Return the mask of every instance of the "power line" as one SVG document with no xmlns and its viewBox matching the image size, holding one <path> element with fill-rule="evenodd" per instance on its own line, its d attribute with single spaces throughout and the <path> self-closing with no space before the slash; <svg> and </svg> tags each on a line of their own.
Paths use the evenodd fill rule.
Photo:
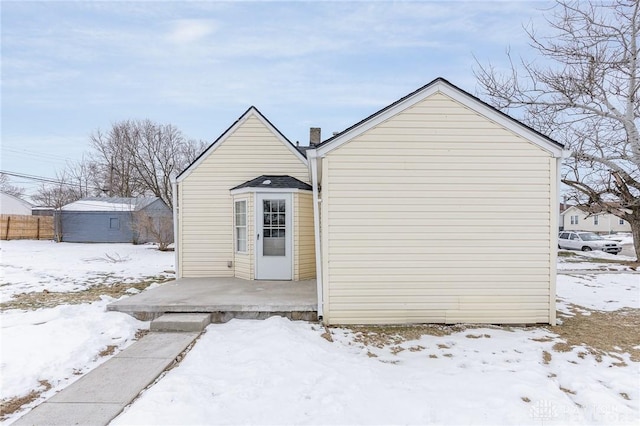
<svg viewBox="0 0 640 426">
<path fill-rule="evenodd" d="M 65 184 L 64 182 L 50 178 L 39 176 L 31 175 L 20 173 L 2 170 L 0 170 L 0 173 L 10 176 L 26 179 L 44 182 L 50 183 L 54 183 Z"/>
<path fill-rule="evenodd" d="M 84 185 L 77 183 L 66 182 L 58 179 L 49 178 L 41 176 L 32 175 L 14 172 L 2 170 L 0 170 L 0 173 L 10 176 L 45 183 L 51 183 L 71 187 L 84 189 L 87 188 L 93 189 L 101 191 L 105 191 L 105 189 L 96 186 Z"/>
<path fill-rule="evenodd" d="M 27 155 L 31 157 L 35 156 L 58 161 L 74 161 L 73 159 L 55 154 L 46 154 L 42 152 L 38 152 L 32 151 L 25 149 L 20 149 L 8 147 L 3 147 L 2 150 L 16 154 L 23 155 Z"/>
</svg>

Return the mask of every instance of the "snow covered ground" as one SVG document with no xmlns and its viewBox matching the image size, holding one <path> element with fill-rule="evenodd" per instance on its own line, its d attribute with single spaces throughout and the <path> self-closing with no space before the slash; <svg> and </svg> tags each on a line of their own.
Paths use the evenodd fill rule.
<svg viewBox="0 0 640 426">
<path fill-rule="evenodd" d="M 57 243 L 50 241 L 15 240 L 17 241 L 2 241 L 0 245 L 0 302 L 4 302 L 17 293 L 38 292 L 45 290 L 59 292 L 81 291 L 92 285 L 120 282 L 136 282 L 144 278 L 160 276 L 172 276 L 174 257 L 173 252 L 159 252 L 154 245 L 108 244 L 89 244 Z"/>
<path fill-rule="evenodd" d="M 636 257 L 625 256 L 620 254 L 616 255 L 599 251 L 592 251 L 586 252 L 571 250 L 559 250 L 558 262 L 557 267 L 559 271 L 566 270 L 607 270 L 628 271 L 632 269 L 623 263 L 635 262 Z"/>
<path fill-rule="evenodd" d="M 89 304 L 63 305 L 54 308 L 31 311 L 10 310 L 1 313 L 1 354 L 0 373 L 2 377 L 2 388 L 0 396 L 2 399 L 26 395 L 32 390 L 41 390 L 51 386 L 51 390 L 42 397 L 49 396 L 69 384 L 107 359 L 98 355 L 103 351 L 107 352 L 116 351 L 132 342 L 137 330 L 148 328 L 148 323 L 141 322 L 126 314 L 106 312 L 105 307 L 111 300 L 106 299 Z M 40 384 L 45 380 L 49 385 Z"/>
<path fill-rule="evenodd" d="M 514 327 L 432 326 L 417 334 L 413 328 L 358 329 L 330 328 L 330 343 L 327 332 L 321 325 L 273 318 L 264 321 L 234 320 L 226 324 L 210 325 L 184 360 L 113 421 L 113 425 L 148 424 L 525 424 L 537 425 L 580 424 L 638 424 L 640 420 L 640 364 L 636 358 L 640 345 L 640 336 L 630 348 L 627 343 L 607 349 L 569 342 L 561 327 Z M 108 358 L 98 354 L 121 350 L 133 340 L 136 331 L 149 325 L 117 312 L 104 312 L 108 297 L 100 301 L 31 311 L 12 310 L 0 312 L 1 385 L 0 396 L 4 400 L 51 387 L 25 409 L 33 406 Z M 160 253 L 145 246 L 63 244 L 3 241 L 0 245 L 3 275 L 0 288 L 3 301 L 23 291 L 78 291 L 95 280 L 144 279 L 173 269 L 173 253 Z M 639 314 L 640 275 L 628 273 L 558 276 L 558 307 L 567 328 L 574 327 L 572 320 L 607 315 Z M 7 418 L 3 424 L 9 424 L 25 413 L 24 409 Z M 567 269 L 582 269 L 583 259 Z M 121 258 L 117 262 L 95 260 L 102 258 Z"/>
<path fill-rule="evenodd" d="M 346 329 L 331 329 L 333 343 L 323 339 L 324 327 L 272 317 L 265 321 L 234 320 L 226 324 L 211 325 L 182 363 L 142 396 L 111 424 L 118 425 L 151 424 L 535 424 L 638 424 L 640 417 L 639 363 L 631 361 L 629 354 L 615 352 L 616 357 L 604 355 L 599 363 L 586 347 L 578 346 L 566 352 L 553 349 L 565 340 L 545 327 L 493 327 L 469 328 L 440 336 L 427 334 L 417 339 L 364 345 L 362 332 Z M 591 275 L 592 281 L 564 275 L 558 284 L 560 298 L 575 304 L 605 310 L 624 308 L 639 309 L 640 275 L 616 275 L 614 286 L 608 275 L 603 285 L 592 285 L 602 277 Z"/>
<path fill-rule="evenodd" d="M 23 397 L 32 401 L 4 423 L 10 423 L 20 414 L 51 396 L 106 360 L 113 354 L 132 343 L 138 330 L 148 329 L 148 322 L 138 321 L 126 314 L 106 311 L 105 306 L 114 299 L 106 295 L 91 303 L 68 304 L 28 311 L 13 309 L 0 311 L 0 375 L 2 382 L 0 389 L 0 399 L 4 405 Z M 0 302 L 7 302 L 20 293 L 49 292 L 79 292 L 93 286 L 108 286 L 119 282 L 133 284 L 140 281 L 164 280 L 173 276 L 173 252 L 158 252 L 152 245 L 111 244 L 76 244 L 21 240 L 23 241 L 0 241 Z"/>
</svg>

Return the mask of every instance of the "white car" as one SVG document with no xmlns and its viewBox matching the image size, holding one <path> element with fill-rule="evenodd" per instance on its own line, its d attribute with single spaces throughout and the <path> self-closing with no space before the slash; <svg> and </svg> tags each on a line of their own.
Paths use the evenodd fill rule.
<svg viewBox="0 0 640 426">
<path fill-rule="evenodd" d="M 562 249 L 572 249 L 585 251 L 598 250 L 613 254 L 618 254 L 622 249 L 621 245 L 615 241 L 607 240 L 592 232 L 580 231 L 564 231 L 559 234 L 558 247 Z"/>
</svg>

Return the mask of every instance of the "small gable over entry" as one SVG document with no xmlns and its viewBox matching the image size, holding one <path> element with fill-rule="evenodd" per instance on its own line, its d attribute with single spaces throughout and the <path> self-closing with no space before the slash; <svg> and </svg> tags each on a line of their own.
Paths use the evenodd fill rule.
<svg viewBox="0 0 640 426">
<path fill-rule="evenodd" d="M 300 251 L 310 246 L 312 233 L 306 232 L 313 228 L 312 209 L 308 210 L 311 199 L 311 185 L 288 175 L 263 175 L 232 188 L 230 192 L 233 197 L 234 207 L 234 232 L 236 260 L 243 256 L 248 257 L 248 262 L 242 262 L 250 268 L 249 275 L 253 275 L 255 279 L 284 280 L 300 280 Z M 245 243 L 250 223 L 256 240 L 253 245 Z M 311 266 L 316 261 L 309 256 L 303 266 Z M 299 247 L 301 242 L 308 241 L 307 247 Z M 294 239 L 300 232 L 304 234 L 302 238 Z M 314 278 L 303 274 L 303 278 Z"/>
</svg>

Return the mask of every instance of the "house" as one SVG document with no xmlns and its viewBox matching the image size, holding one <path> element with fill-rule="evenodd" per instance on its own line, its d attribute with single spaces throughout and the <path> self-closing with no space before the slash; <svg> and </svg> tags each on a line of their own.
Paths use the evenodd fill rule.
<svg viewBox="0 0 640 426">
<path fill-rule="evenodd" d="M 443 79 L 439 78 L 303 153 L 290 143 L 255 107 L 250 108 L 177 178 L 177 261 L 179 277 L 237 277 L 247 279 L 301 280 L 312 277 L 317 279 L 319 316 L 328 324 L 419 323 L 555 323 L 557 210 L 561 145 L 495 109 Z"/>
<path fill-rule="evenodd" d="M 140 197 L 136 198 L 116 197 L 90 197 L 81 199 L 66 205 L 56 212 L 56 234 L 59 240 L 66 242 L 95 243 L 134 243 L 155 242 L 154 236 L 149 233 L 145 226 L 151 221 L 158 231 L 171 234 L 165 237 L 170 239 L 173 231 L 172 222 L 172 210 L 158 197 Z"/>
<path fill-rule="evenodd" d="M 596 214 L 592 214 L 585 210 L 577 206 L 571 206 L 562 212 L 560 216 L 560 223 L 563 230 L 578 230 L 589 231 L 601 234 L 609 234 L 619 232 L 631 232 L 631 227 L 628 222 L 612 214 L 604 212 Z"/>
<path fill-rule="evenodd" d="M 20 198 L 10 194 L 4 192 L 0 192 L 0 214 L 7 215 L 31 215 L 32 205 L 28 202 Z"/>
</svg>

